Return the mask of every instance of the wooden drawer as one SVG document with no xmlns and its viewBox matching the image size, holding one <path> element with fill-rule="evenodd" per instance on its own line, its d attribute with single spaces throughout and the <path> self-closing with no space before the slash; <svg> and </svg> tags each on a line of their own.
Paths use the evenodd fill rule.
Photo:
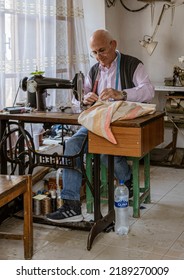
<svg viewBox="0 0 184 280">
<path fill-rule="evenodd" d="M 115 126 L 115 124 L 111 125 L 112 132 L 116 138 L 117 144 L 113 144 L 104 138 L 97 135 L 91 132 L 87 133 L 89 138 L 88 143 L 89 152 L 92 153 L 102 154 L 117 155 L 131 156 L 135 157 L 139 157 L 143 156 L 149 152 L 158 145 L 164 141 L 164 121 L 163 117 L 154 119 L 154 120 L 140 127 L 131 127 Z"/>
</svg>

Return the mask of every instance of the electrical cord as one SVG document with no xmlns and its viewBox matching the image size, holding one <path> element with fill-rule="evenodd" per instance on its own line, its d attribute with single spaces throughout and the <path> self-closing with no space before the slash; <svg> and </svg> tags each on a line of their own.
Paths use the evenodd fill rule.
<svg viewBox="0 0 184 280">
<path fill-rule="evenodd" d="M 133 10 L 129 8 L 124 4 L 123 0 L 120 0 L 120 2 L 124 8 L 130 12 L 138 12 L 148 7 L 149 5 L 150 4 L 146 4 L 142 7 L 138 9 L 133 9 Z"/>
<path fill-rule="evenodd" d="M 15 106 L 18 94 L 19 93 L 20 85 L 19 85 L 13 102 L 13 108 Z"/>
<path fill-rule="evenodd" d="M 143 7 L 136 9 L 131 9 L 126 6 L 123 1 L 124 0 L 120 0 L 121 5 L 127 10 L 130 12 L 138 12 L 148 7 L 150 5 L 148 3 L 143 6 Z M 109 9 L 111 6 L 115 6 L 115 4 L 116 0 L 106 0 L 106 4 Z"/>
<path fill-rule="evenodd" d="M 169 115 L 166 109 L 165 110 L 166 116 L 171 123 L 175 126 L 178 131 L 179 133 L 180 131 L 180 134 L 184 136 L 184 134 L 182 130 L 180 129 L 174 121 Z"/>
</svg>

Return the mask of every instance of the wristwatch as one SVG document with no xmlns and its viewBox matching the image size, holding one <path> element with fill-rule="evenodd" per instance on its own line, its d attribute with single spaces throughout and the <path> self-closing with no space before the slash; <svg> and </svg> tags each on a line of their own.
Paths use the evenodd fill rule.
<svg viewBox="0 0 184 280">
<path fill-rule="evenodd" d="M 122 100 L 126 101 L 127 99 L 127 92 L 123 90 L 124 91 L 120 91 L 121 96 L 121 100 Z"/>
</svg>

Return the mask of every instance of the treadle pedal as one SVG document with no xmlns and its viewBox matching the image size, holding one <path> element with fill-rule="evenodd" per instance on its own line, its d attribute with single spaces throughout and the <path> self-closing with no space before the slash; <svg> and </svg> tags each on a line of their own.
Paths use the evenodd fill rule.
<svg viewBox="0 0 184 280">
<path fill-rule="evenodd" d="M 164 162 L 168 160 L 169 155 L 171 152 L 171 150 L 169 149 L 164 149 L 164 148 L 162 149 L 156 148 L 152 150 L 150 154 L 150 159 L 151 163 L 154 162 Z"/>
<path fill-rule="evenodd" d="M 172 160 L 172 164 L 175 166 L 180 166 L 182 164 L 184 156 L 184 150 L 181 148 L 177 148 L 175 152 Z"/>
</svg>

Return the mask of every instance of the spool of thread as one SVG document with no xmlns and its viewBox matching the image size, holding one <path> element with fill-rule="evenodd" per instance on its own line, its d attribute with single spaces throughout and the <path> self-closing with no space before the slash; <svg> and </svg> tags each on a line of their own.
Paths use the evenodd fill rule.
<svg viewBox="0 0 184 280">
<path fill-rule="evenodd" d="M 42 200 L 46 198 L 48 196 L 41 194 L 37 194 L 37 195 L 33 197 L 33 214 L 39 216 L 37 215 L 41 215 L 42 213 Z"/>
<path fill-rule="evenodd" d="M 37 199 L 33 197 L 33 211 L 34 215 L 39 216 L 37 215 L 41 215 L 41 200 Z"/>
<path fill-rule="evenodd" d="M 45 215 L 49 213 L 51 213 L 51 198 L 49 197 L 44 198 L 41 202 L 42 202 L 42 214 Z"/>
<path fill-rule="evenodd" d="M 51 196 L 51 211 L 54 212 L 57 210 L 57 203 L 56 194 L 56 190 L 52 189 L 54 190 L 50 190 Z"/>
</svg>

